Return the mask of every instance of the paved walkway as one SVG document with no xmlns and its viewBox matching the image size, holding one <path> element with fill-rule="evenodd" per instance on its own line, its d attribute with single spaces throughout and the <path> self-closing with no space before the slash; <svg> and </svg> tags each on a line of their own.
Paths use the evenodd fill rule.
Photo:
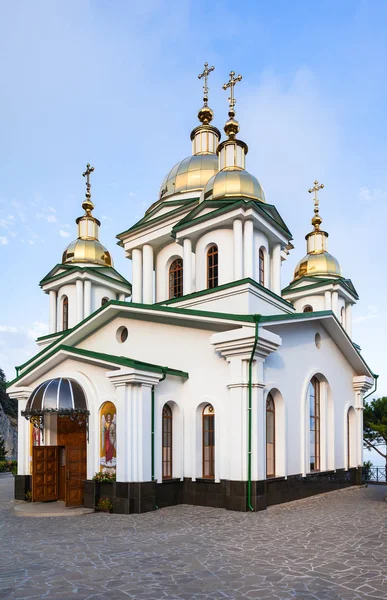
<svg viewBox="0 0 387 600">
<path fill-rule="evenodd" d="M 243 599 L 280 600 L 284 599 L 321 600 L 387 599 L 387 503 L 383 501 L 387 491 L 385 486 L 339 491 L 273 508 L 257 514 L 233 513 L 218 509 L 184 506 L 173 507 L 142 515 L 129 516 L 94 514 L 74 518 L 70 517 L 23 519 L 14 515 L 12 498 L 13 478 L 0 478 L 0 600 L 30 598 L 52 600 L 127 600 L 131 598 L 145 600 L 180 599 L 204 600 Z"/>
</svg>

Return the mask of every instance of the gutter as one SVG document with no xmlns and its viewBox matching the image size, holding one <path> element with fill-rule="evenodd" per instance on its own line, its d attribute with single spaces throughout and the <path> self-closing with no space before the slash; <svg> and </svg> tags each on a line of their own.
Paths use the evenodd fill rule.
<svg viewBox="0 0 387 600">
<path fill-rule="evenodd" d="M 373 394 L 377 391 L 377 387 L 379 375 L 374 374 L 373 376 L 375 380 L 375 388 L 365 396 L 363 398 L 363 403 L 364 401 L 364 400 Z"/>
<path fill-rule="evenodd" d="M 252 449 L 252 369 L 256 348 L 258 343 L 259 327 L 259 322 L 262 315 L 253 315 L 255 323 L 255 336 L 253 348 L 249 361 L 248 388 L 248 471 L 247 494 L 247 507 L 249 511 L 255 511 L 251 503 L 251 485 Z"/>
</svg>

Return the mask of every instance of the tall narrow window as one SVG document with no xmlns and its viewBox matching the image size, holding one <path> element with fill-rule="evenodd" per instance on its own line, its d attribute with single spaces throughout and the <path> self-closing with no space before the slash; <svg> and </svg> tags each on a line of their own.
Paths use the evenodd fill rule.
<svg viewBox="0 0 387 600">
<path fill-rule="evenodd" d="M 262 285 L 264 285 L 264 263 L 265 259 L 264 256 L 264 252 L 262 248 L 259 251 L 259 283 Z"/>
<path fill-rule="evenodd" d="M 269 392 L 266 403 L 266 477 L 275 477 L 275 406 L 273 398 Z"/>
<path fill-rule="evenodd" d="M 316 471 L 320 470 L 320 384 L 317 378 L 313 377 L 309 385 L 309 399 L 310 421 L 310 471 Z"/>
<path fill-rule="evenodd" d="M 103 298 L 102 298 L 101 302 L 101 306 L 103 306 L 109 302 L 109 298 L 105 297 Z"/>
<path fill-rule="evenodd" d="M 172 478 L 172 411 L 169 405 L 165 404 L 163 408 L 162 417 L 162 475 L 163 479 Z"/>
<path fill-rule="evenodd" d="M 62 330 L 67 330 L 69 321 L 68 318 L 68 297 L 64 296 L 62 303 Z"/>
<path fill-rule="evenodd" d="M 340 321 L 342 326 L 344 327 L 345 325 L 345 309 L 346 308 L 342 307 L 340 313 Z"/>
<path fill-rule="evenodd" d="M 309 312 L 313 312 L 313 310 L 312 306 L 308 305 L 306 305 L 303 310 L 304 313 Z"/>
<path fill-rule="evenodd" d="M 203 438 L 202 443 L 203 465 L 203 478 L 213 479 L 215 475 L 215 415 L 213 405 L 207 405 L 203 411 Z"/>
<path fill-rule="evenodd" d="M 170 266 L 169 273 L 169 299 L 180 297 L 183 295 L 183 261 L 180 257 L 179 259 L 174 260 Z"/>
<path fill-rule="evenodd" d="M 211 289 L 218 286 L 218 249 L 216 245 L 212 245 L 208 250 L 207 255 L 207 288 Z"/>
</svg>

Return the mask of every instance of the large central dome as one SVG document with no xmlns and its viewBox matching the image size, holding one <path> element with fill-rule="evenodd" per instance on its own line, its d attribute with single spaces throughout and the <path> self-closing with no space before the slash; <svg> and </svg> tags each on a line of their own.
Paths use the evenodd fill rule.
<svg viewBox="0 0 387 600">
<path fill-rule="evenodd" d="M 166 176 L 160 188 L 160 198 L 163 199 L 174 194 L 192 191 L 197 191 L 201 192 L 210 178 L 218 172 L 218 156 L 214 153 L 189 156 L 175 165 Z"/>
</svg>

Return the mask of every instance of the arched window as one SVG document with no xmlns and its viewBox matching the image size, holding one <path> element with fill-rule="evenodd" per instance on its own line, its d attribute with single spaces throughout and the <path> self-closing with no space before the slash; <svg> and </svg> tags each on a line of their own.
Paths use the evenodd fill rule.
<svg viewBox="0 0 387 600">
<path fill-rule="evenodd" d="M 266 406 L 266 477 L 275 477 L 275 406 L 273 398 L 270 392 L 267 397 Z"/>
<path fill-rule="evenodd" d="M 203 409 L 203 432 L 202 445 L 203 467 L 203 478 L 213 479 L 215 475 L 215 415 L 213 406 L 209 404 Z"/>
<path fill-rule="evenodd" d="M 264 269 L 265 265 L 264 264 L 265 261 L 264 252 L 262 248 L 259 251 L 259 284 L 264 285 Z"/>
<path fill-rule="evenodd" d="M 109 298 L 105 297 L 103 299 L 102 297 L 101 306 L 103 306 L 109 302 Z"/>
<path fill-rule="evenodd" d="M 212 245 L 208 250 L 207 255 L 207 288 L 211 289 L 218 286 L 218 249 L 216 245 Z"/>
<path fill-rule="evenodd" d="M 340 313 L 340 321 L 342 326 L 344 327 L 345 325 L 345 309 L 346 308 L 342 307 Z"/>
<path fill-rule="evenodd" d="M 183 261 L 180 257 L 172 262 L 169 269 L 169 299 L 180 297 L 183 295 Z"/>
<path fill-rule="evenodd" d="M 68 311 L 68 297 L 64 295 L 62 302 L 62 330 L 67 330 L 69 326 Z"/>
<path fill-rule="evenodd" d="M 172 411 L 169 405 L 165 404 L 163 408 L 162 417 L 162 475 L 163 479 L 172 478 Z"/>
<path fill-rule="evenodd" d="M 320 470 L 320 384 L 317 378 L 313 377 L 309 385 L 309 403 L 310 425 L 310 471 L 316 471 Z"/>
<path fill-rule="evenodd" d="M 303 310 L 304 313 L 309 312 L 313 312 L 313 309 L 311 305 L 306 305 Z"/>
</svg>

